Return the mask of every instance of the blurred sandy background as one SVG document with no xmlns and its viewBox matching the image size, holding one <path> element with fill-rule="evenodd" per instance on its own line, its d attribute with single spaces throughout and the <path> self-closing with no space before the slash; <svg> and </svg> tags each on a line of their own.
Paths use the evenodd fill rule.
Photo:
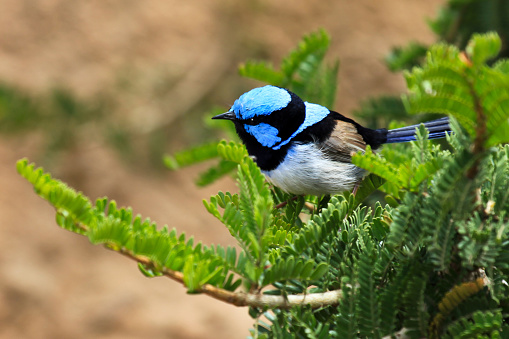
<svg viewBox="0 0 509 339">
<path fill-rule="evenodd" d="M 363 99 L 375 94 L 398 93 L 405 89 L 402 75 L 388 73 L 382 60 L 392 46 L 415 40 L 430 44 L 434 39 L 424 20 L 434 16 L 442 1 L 396 0 L 374 1 L 367 0 L 315 1 L 290 0 L 274 1 L 193 0 L 189 1 L 155 0 L 136 1 L 106 0 L 85 1 L 73 0 L 0 0 L 0 81 L 20 88 L 30 95 L 42 95 L 55 86 L 67 88 L 86 102 L 105 94 L 115 103 L 108 119 L 129 129 L 141 141 L 157 129 L 168 130 L 163 149 L 174 150 L 204 139 L 200 116 L 214 105 L 227 107 L 244 91 L 259 84 L 239 77 L 236 70 L 239 63 L 248 59 L 267 59 L 276 64 L 304 35 L 323 27 L 333 36 L 329 59 L 340 57 L 340 81 L 336 110 L 348 114 Z M 182 286 L 165 278 L 147 279 L 139 273 L 135 264 L 114 253 L 88 243 L 86 239 L 60 229 L 55 225 L 53 208 L 34 194 L 30 186 L 15 173 L 15 161 L 23 156 L 39 162 L 43 133 L 25 132 L 0 136 L 0 338 L 244 338 L 252 324 L 246 309 L 238 308 L 201 296 L 188 296 Z M 226 179 L 204 189 L 195 188 L 192 180 L 203 167 L 174 172 L 157 171 L 147 165 L 145 156 L 126 162 L 100 137 L 92 121 L 76 130 L 77 142 L 48 165 L 47 169 L 93 199 L 106 195 L 163 225 L 167 223 L 206 243 L 234 244 L 229 235 L 203 208 L 201 200 L 220 190 L 235 190 L 235 184 Z"/>
</svg>

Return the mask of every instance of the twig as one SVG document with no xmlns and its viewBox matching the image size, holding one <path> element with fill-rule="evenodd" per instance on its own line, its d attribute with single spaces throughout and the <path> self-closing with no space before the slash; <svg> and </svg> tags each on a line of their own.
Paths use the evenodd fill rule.
<svg viewBox="0 0 509 339">
<path fill-rule="evenodd" d="M 484 144 L 487 138 L 487 133 L 486 116 L 481 102 L 475 90 L 473 81 L 466 80 L 470 93 L 473 99 L 474 108 L 476 113 L 476 134 L 475 138 L 472 152 L 475 158 L 473 166 L 468 170 L 467 174 L 467 178 L 474 179 L 478 172 L 480 163 L 481 160 L 479 156 L 484 150 Z"/>
<path fill-rule="evenodd" d="M 329 291 L 321 293 L 317 293 L 281 296 L 228 291 L 208 284 L 204 284 L 195 292 L 203 293 L 221 301 L 237 306 L 247 306 L 261 308 L 272 308 L 287 309 L 296 306 L 309 306 L 314 309 L 327 306 L 333 306 L 338 304 L 342 296 L 342 290 Z M 155 268 L 153 263 L 146 257 L 133 254 L 129 251 L 124 249 L 113 249 L 107 246 L 106 248 L 111 249 L 131 259 L 148 267 Z M 183 273 L 165 268 L 156 269 L 165 276 L 184 285 L 184 277 Z"/>
</svg>

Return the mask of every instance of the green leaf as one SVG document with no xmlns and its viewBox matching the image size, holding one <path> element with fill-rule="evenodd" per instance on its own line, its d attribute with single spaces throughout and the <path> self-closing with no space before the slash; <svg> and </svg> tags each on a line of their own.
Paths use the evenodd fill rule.
<svg viewBox="0 0 509 339">
<path fill-rule="evenodd" d="M 200 174 L 199 178 L 195 181 L 198 186 L 206 186 L 216 181 L 226 175 L 231 173 L 238 165 L 234 162 L 225 160 L 220 160 L 218 164 L 209 168 L 209 169 L 204 172 Z"/>
<path fill-rule="evenodd" d="M 162 159 L 166 167 L 172 170 L 178 169 L 182 167 L 188 166 L 214 158 L 218 156 L 217 148 L 218 144 L 219 143 L 215 142 L 202 145 L 176 153 L 173 156 L 167 155 Z"/>
<path fill-rule="evenodd" d="M 384 184 L 385 180 L 378 176 L 373 174 L 371 174 L 364 178 L 357 191 L 355 197 L 355 201 L 354 206 L 357 206 L 361 203 L 371 194 Z"/>
<path fill-rule="evenodd" d="M 360 153 L 355 154 L 352 158 L 352 163 L 361 168 L 365 169 L 374 174 L 386 180 L 391 182 L 398 183 L 398 185 L 404 185 L 400 177 L 398 168 L 391 163 L 386 160 L 378 155 L 374 154 L 368 145 L 364 154 Z"/>
<path fill-rule="evenodd" d="M 325 263 L 320 263 L 315 269 L 310 278 L 312 280 L 317 280 L 321 278 L 327 273 L 329 268 L 327 264 Z"/>
<path fill-rule="evenodd" d="M 276 86 L 282 86 L 284 82 L 285 76 L 280 72 L 275 70 L 271 64 L 262 61 L 258 62 L 254 61 L 249 61 L 239 66 L 239 74 L 244 77 L 251 78 L 257 80 Z"/>
<path fill-rule="evenodd" d="M 425 63 L 422 68 L 414 68 L 411 73 L 406 73 L 407 82 L 411 92 L 410 96 L 404 97 L 404 101 L 410 113 L 432 112 L 449 114 L 455 117 L 468 132 L 472 138 L 481 140 L 486 147 L 490 147 L 508 140 L 509 130 L 509 75 L 503 66 L 489 67 L 486 63 L 489 59 L 495 57 L 501 48 L 501 41 L 496 33 L 475 34 L 470 41 L 467 49 L 468 57 L 458 51 L 456 47 L 440 44 L 432 47 L 428 53 Z"/>
<path fill-rule="evenodd" d="M 483 34 L 474 34 L 466 47 L 466 51 L 468 55 L 475 64 L 480 65 L 497 56 L 500 51 L 502 43 L 500 38 L 497 33 L 493 32 Z"/>
<path fill-rule="evenodd" d="M 407 46 L 403 47 L 397 47 L 392 49 L 390 54 L 385 58 L 388 68 L 392 71 L 397 71 L 411 68 L 417 66 L 425 55 L 428 47 L 416 42 L 410 42 Z"/>
<path fill-rule="evenodd" d="M 304 36 L 301 42 L 299 43 L 298 48 L 291 52 L 287 57 L 282 60 L 281 70 L 287 78 L 291 78 L 295 72 L 299 71 L 301 76 L 305 79 L 306 77 L 306 73 L 313 68 L 312 64 L 321 61 L 330 44 L 330 38 L 324 30 L 320 30 L 317 32 Z"/>
</svg>

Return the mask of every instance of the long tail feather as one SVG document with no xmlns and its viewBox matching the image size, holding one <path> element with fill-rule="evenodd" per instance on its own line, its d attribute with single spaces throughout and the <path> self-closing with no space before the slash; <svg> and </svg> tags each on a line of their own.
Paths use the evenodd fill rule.
<svg viewBox="0 0 509 339">
<path fill-rule="evenodd" d="M 386 143 L 399 143 L 412 141 L 416 141 L 415 129 L 420 126 L 420 124 L 415 125 L 389 130 L 387 133 L 387 138 Z M 450 132 L 449 120 L 447 116 L 439 119 L 423 123 L 427 129 L 429 134 L 428 139 L 444 138 L 447 132 Z"/>
</svg>

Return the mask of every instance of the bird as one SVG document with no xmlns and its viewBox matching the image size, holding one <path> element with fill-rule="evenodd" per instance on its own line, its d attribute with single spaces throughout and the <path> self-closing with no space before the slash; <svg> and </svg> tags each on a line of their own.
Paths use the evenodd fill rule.
<svg viewBox="0 0 509 339">
<path fill-rule="evenodd" d="M 251 89 L 239 97 L 227 112 L 217 115 L 211 118 L 233 121 L 237 133 L 247 150 L 269 182 L 288 193 L 298 195 L 314 195 L 319 196 L 336 194 L 356 188 L 369 172 L 354 165 L 351 161 L 353 154 L 365 151 L 368 145 L 375 151 L 385 144 L 407 142 L 416 140 L 415 129 L 420 125 L 415 125 L 394 129 L 371 129 L 363 126 L 355 121 L 321 105 L 303 101 L 299 96 L 287 89 L 271 85 Z M 444 138 L 450 130 L 449 121 L 447 117 L 423 123 L 429 133 L 428 139 Z"/>
</svg>

